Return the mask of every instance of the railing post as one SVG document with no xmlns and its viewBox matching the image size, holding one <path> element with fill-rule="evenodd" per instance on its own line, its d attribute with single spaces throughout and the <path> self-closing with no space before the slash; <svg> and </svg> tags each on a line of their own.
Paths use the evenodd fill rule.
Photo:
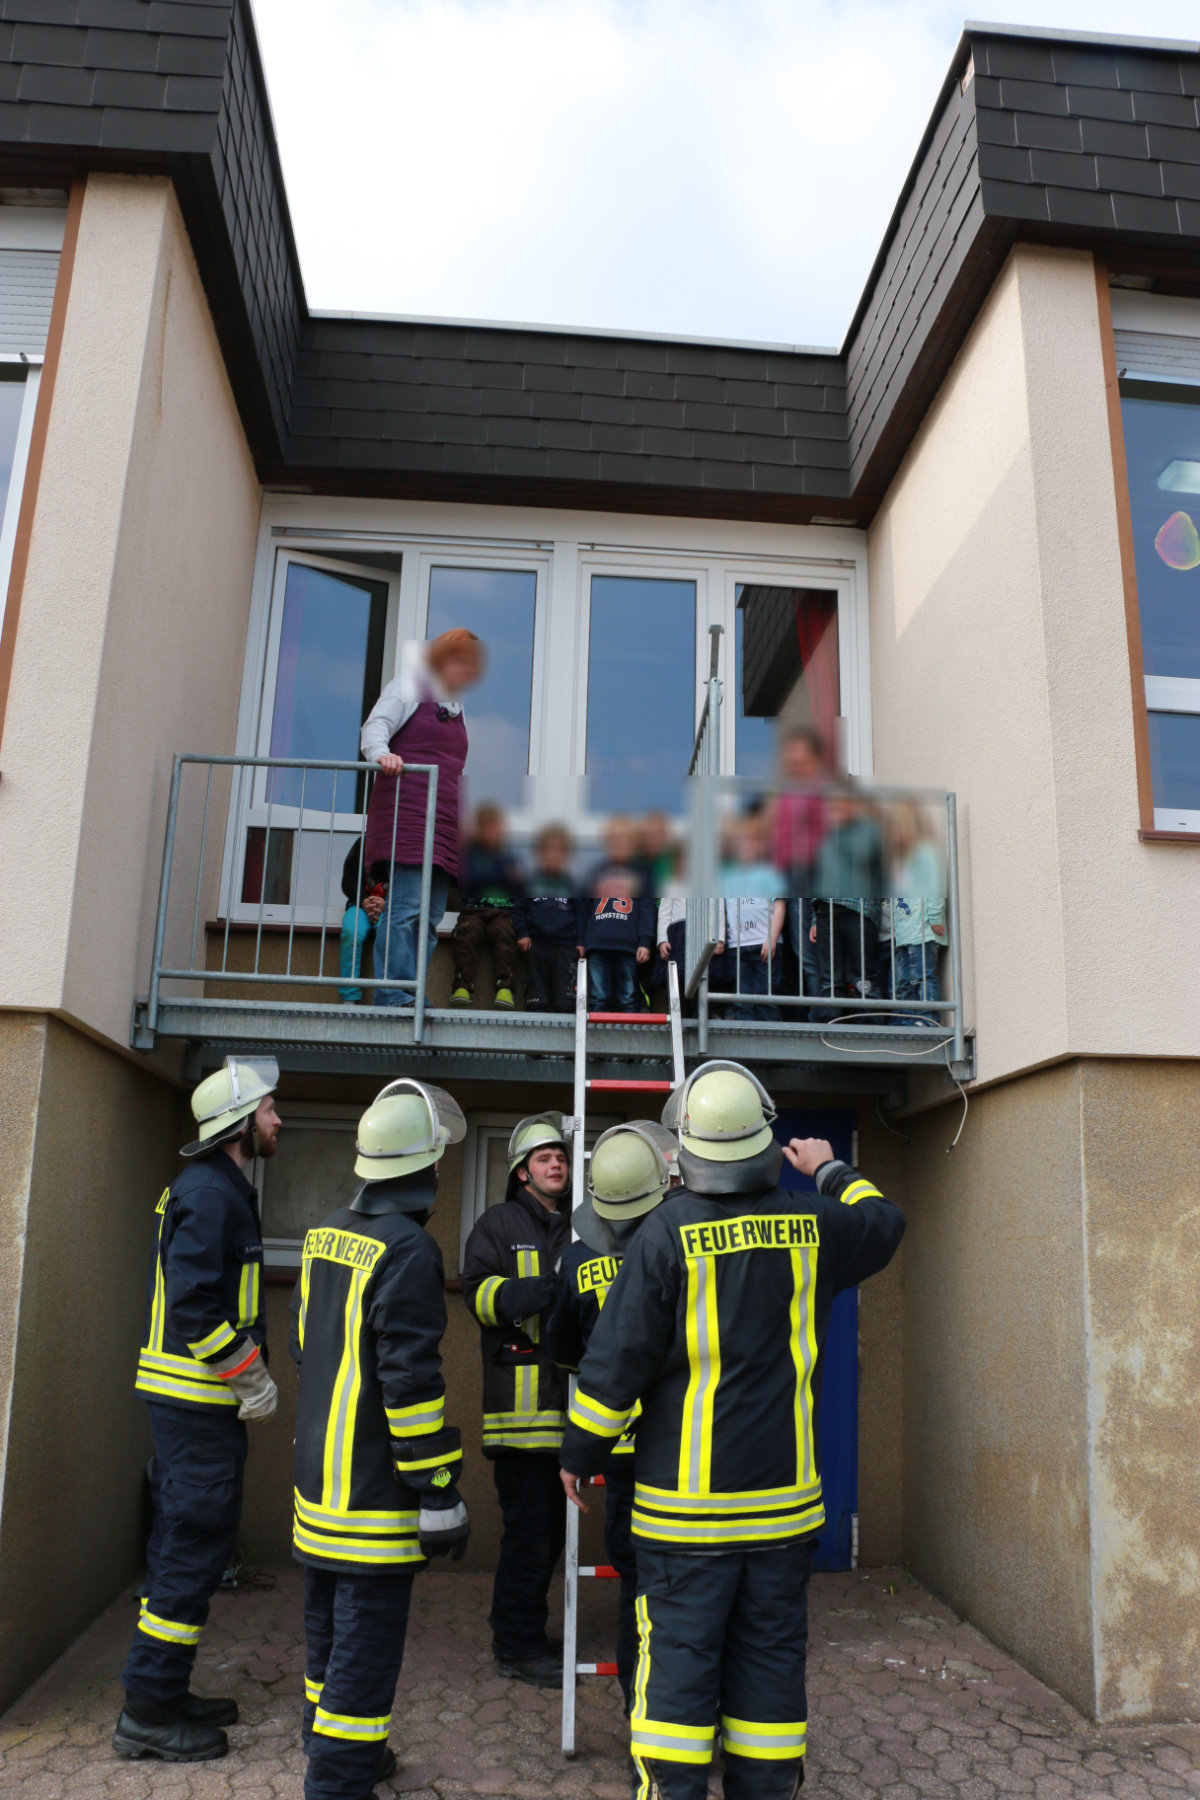
<svg viewBox="0 0 1200 1800">
<path fill-rule="evenodd" d="M 178 753 L 174 758 L 169 796 L 159 897 L 155 928 L 147 1019 L 147 1028 L 153 1034 L 157 1028 L 158 1001 L 168 899 L 177 817 L 182 758 Z"/>
<path fill-rule="evenodd" d="M 947 837 L 947 899 L 951 962 L 954 984 L 953 1059 L 956 1066 L 965 1063 L 965 1031 L 962 983 L 962 959 L 956 793 L 950 791 L 946 797 Z"/>
<path fill-rule="evenodd" d="M 432 878 L 432 865 L 435 833 L 438 767 L 432 766 L 427 776 L 427 793 L 418 932 L 416 983 L 414 1002 L 414 1044 L 422 1041 L 425 1017 L 426 983 Z"/>
</svg>

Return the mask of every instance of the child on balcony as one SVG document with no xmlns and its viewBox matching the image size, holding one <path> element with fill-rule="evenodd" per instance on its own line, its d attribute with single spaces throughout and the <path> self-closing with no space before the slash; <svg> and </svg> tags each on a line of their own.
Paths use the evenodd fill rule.
<svg viewBox="0 0 1200 1800">
<path fill-rule="evenodd" d="M 830 829 L 819 850 L 814 875 L 813 921 L 809 933 L 818 955 L 820 995 L 830 1000 L 847 994 L 863 998 L 871 997 L 884 889 L 882 842 L 879 827 L 859 793 L 842 791 L 831 796 L 829 804 Z M 810 1008 L 810 1020 L 832 1016 L 837 1009 L 827 1006 Z"/>
<path fill-rule="evenodd" d="M 895 999 L 906 1001 L 940 1001 L 939 952 L 947 940 L 945 888 L 945 874 L 939 850 L 921 808 L 907 800 L 894 807 L 891 819 L 891 844 L 895 898 L 892 904 L 896 980 Z M 941 1023 L 938 1013 L 922 1010 L 897 1021 L 935 1027 Z"/>
<path fill-rule="evenodd" d="M 454 972 L 450 1005 L 465 1008 L 473 1005 L 480 951 L 490 945 L 493 960 L 494 1002 L 498 1008 L 510 1010 L 515 1006 L 514 989 L 517 944 L 514 923 L 515 902 L 522 889 L 521 869 L 507 847 L 507 824 L 502 809 L 490 801 L 476 808 L 471 837 L 463 859 L 459 881 L 460 907 L 453 933 Z"/>
<path fill-rule="evenodd" d="M 347 902 L 341 927 L 339 950 L 339 975 L 356 983 L 361 975 L 364 950 L 375 943 L 376 926 L 384 908 L 386 889 L 381 881 L 376 881 L 366 866 L 363 842 L 361 838 L 351 846 L 344 863 L 340 885 Z M 363 1000 L 362 988 L 357 985 L 345 985 L 338 988 L 339 999 L 346 1004 L 357 1004 Z"/>
<path fill-rule="evenodd" d="M 522 896 L 515 900 L 513 917 L 518 949 L 525 954 L 525 1005 L 527 1010 L 568 1013 L 574 1010 L 578 961 L 577 942 L 580 934 L 579 903 L 574 894 L 570 873 L 572 842 L 564 826 L 548 824 L 535 840 L 536 865 Z"/>
<path fill-rule="evenodd" d="M 643 878 L 635 863 L 636 837 L 632 821 L 621 814 L 610 819 L 605 836 L 606 856 L 593 873 L 588 885 L 590 892 L 581 909 L 581 928 L 577 955 L 588 958 L 589 1004 L 592 1010 L 630 1013 L 640 1010 L 637 979 L 638 966 L 649 963 L 655 928 L 654 900 L 643 892 Z"/>
</svg>

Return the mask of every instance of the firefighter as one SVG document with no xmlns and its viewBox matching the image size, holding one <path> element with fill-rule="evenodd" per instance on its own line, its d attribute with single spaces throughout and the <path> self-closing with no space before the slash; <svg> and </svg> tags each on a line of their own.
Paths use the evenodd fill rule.
<svg viewBox="0 0 1200 1800">
<path fill-rule="evenodd" d="M 586 1197 L 577 1205 L 571 1221 L 579 1239 L 568 1247 L 560 1265 L 555 1307 L 547 1324 L 547 1346 L 559 1365 L 577 1372 L 628 1245 L 648 1214 L 664 1199 L 675 1177 L 679 1144 L 671 1132 L 657 1122 L 638 1120 L 610 1128 L 598 1138 L 591 1154 Z M 634 1437 L 631 1429 L 618 1438 L 605 1469 L 605 1544 L 609 1563 L 619 1572 L 620 1588 L 616 1662 L 627 1713 L 630 1709 L 637 1642 L 636 1609 L 636 1561 L 631 1536 Z"/>
<path fill-rule="evenodd" d="M 351 1202 L 307 1234 L 292 1309 L 291 1353 L 300 1371 L 295 1453 L 294 1555 L 305 1567 L 306 1674 L 303 1731 L 308 1756 L 306 1800 L 362 1800 L 397 1768 L 387 1737 L 404 1646 L 414 1572 L 433 1556 L 463 1557 L 470 1532 L 457 1485 L 461 1467 L 461 1432 L 445 1424 L 440 1345 L 447 1324 L 441 1251 L 424 1227 L 436 1197 L 438 1164 L 448 1143 L 462 1141 L 467 1126 L 456 1103 L 440 1089 L 404 1077 L 387 1085 L 359 1120 L 354 1170 L 362 1182 Z"/>
<path fill-rule="evenodd" d="M 794 1140 L 782 1150 L 771 1131 L 774 1109 L 759 1081 L 735 1063 L 707 1063 L 674 1090 L 663 1119 L 679 1133 L 682 1186 L 648 1218 L 630 1247 L 584 1358 L 562 1450 L 563 1484 L 578 1505 L 578 1480 L 599 1470 L 639 1404 L 632 1532 L 637 1551 L 639 1648 L 630 1725 L 640 1800 L 703 1800 L 718 1731 L 727 1800 L 792 1800 L 803 1781 L 807 1588 L 815 1542 L 824 1522 L 817 1431 L 822 1349 L 833 1297 L 886 1266 L 904 1234 L 902 1214 L 822 1140 Z M 782 1156 L 800 1173 L 815 1176 L 817 1193 L 786 1192 L 776 1184 Z"/>
<path fill-rule="evenodd" d="M 499 1674 L 541 1687 L 562 1686 L 561 1646 L 547 1639 L 548 1590 L 565 1538 L 565 1512 L 558 1476 L 558 1453 L 565 1424 L 565 1378 L 543 1342 L 543 1328 L 556 1294 L 555 1268 L 570 1239 L 570 1167 L 561 1113 L 549 1112 L 520 1121 L 508 1144 L 508 1178 L 504 1202 L 486 1211 L 467 1239 L 463 1271 L 464 1300 L 480 1325 L 483 1366 L 483 1452 L 491 1461 L 504 1524 L 489 1620 Z"/>
<path fill-rule="evenodd" d="M 122 1676 L 126 1699 L 112 1741 L 119 1756 L 180 1762 L 219 1758 L 229 1749 L 223 1726 L 237 1722 L 238 1706 L 232 1698 L 208 1699 L 189 1693 L 189 1679 L 212 1596 L 236 1554 L 247 1446 L 246 1421 L 270 1420 L 276 1408 L 276 1387 L 267 1370 L 262 1285 L 262 1246 L 257 1194 L 246 1173 L 254 1158 L 273 1156 L 281 1123 L 273 1101 L 279 1071 L 276 1062 L 232 1058 L 197 1086 L 190 1102 L 200 1135 L 181 1152 L 190 1164 L 161 1195 L 136 1386 L 147 1398 L 154 1449 L 151 1476 L 154 1522 L 147 1550 L 148 1575 L 135 1636 Z"/>
</svg>

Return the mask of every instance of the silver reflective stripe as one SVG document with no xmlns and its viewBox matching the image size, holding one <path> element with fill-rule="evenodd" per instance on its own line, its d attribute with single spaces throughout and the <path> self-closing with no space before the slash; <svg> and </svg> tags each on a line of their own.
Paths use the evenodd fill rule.
<svg viewBox="0 0 1200 1800">
<path fill-rule="evenodd" d="M 815 1482 L 810 1488 L 796 1488 L 773 1494 L 759 1492 L 695 1494 L 658 1494 L 639 1486 L 635 1487 L 635 1503 L 638 1507 L 666 1513 L 685 1512 L 704 1514 L 719 1514 L 725 1512 L 783 1512 L 810 1505 L 820 1500 L 820 1484 Z"/>
<path fill-rule="evenodd" d="M 703 1258 L 688 1265 L 695 1270 L 694 1306 L 695 1310 L 697 1355 L 700 1371 L 693 1396 L 690 1436 L 689 1486 L 694 1489 L 699 1489 L 703 1462 L 702 1425 L 705 1402 L 712 1375 L 707 1303 L 708 1283 L 715 1278 L 712 1258 Z"/>
<path fill-rule="evenodd" d="M 440 1510 L 422 1508 L 419 1515 L 419 1531 L 424 1534 L 455 1529 L 467 1522 L 467 1508 L 461 1501 L 457 1505 L 451 1508 Z"/>
</svg>

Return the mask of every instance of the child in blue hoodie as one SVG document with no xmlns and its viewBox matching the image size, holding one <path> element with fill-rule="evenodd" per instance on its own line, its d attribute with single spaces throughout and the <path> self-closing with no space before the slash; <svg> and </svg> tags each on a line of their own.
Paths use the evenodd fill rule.
<svg viewBox="0 0 1200 1800">
<path fill-rule="evenodd" d="M 543 828 L 535 842 L 536 866 L 514 906 L 514 923 L 518 947 L 525 955 L 525 1009 L 567 1014 L 574 1009 L 578 956 L 577 945 L 580 934 L 579 902 L 573 891 L 570 870 L 572 844 L 565 827 L 551 824 Z"/>
<path fill-rule="evenodd" d="M 644 892 L 644 878 L 635 863 L 636 837 L 632 821 L 618 814 L 609 823 L 605 837 L 606 856 L 593 873 L 588 885 L 589 895 L 581 905 L 581 930 L 577 953 L 588 958 L 589 1004 L 592 1010 L 631 1013 L 640 1010 L 637 980 L 637 965 L 649 963 L 657 919 L 654 898 Z"/>
</svg>

